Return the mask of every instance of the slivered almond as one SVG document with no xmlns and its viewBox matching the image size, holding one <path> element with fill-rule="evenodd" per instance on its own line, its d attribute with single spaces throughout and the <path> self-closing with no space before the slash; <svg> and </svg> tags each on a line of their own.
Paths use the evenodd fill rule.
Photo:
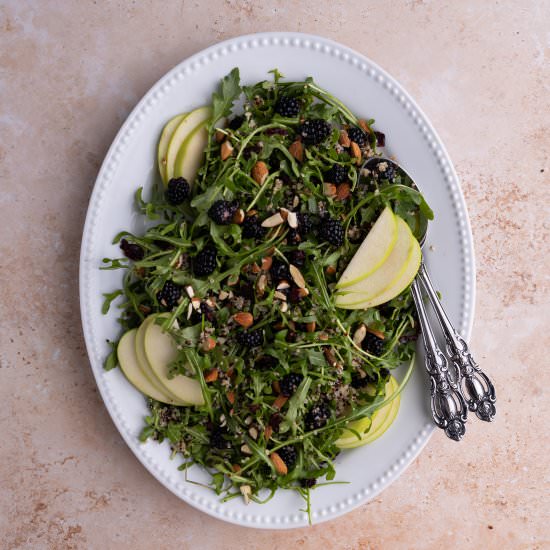
<svg viewBox="0 0 550 550">
<path fill-rule="evenodd" d="M 272 258 L 273 257 L 270 256 L 262 258 L 261 264 L 261 268 L 263 271 L 267 271 L 271 268 L 272 264 Z"/>
<path fill-rule="evenodd" d="M 363 324 L 361 324 L 356 330 L 353 336 L 353 342 L 358 345 L 361 344 L 365 337 L 367 332 L 367 327 Z"/>
<path fill-rule="evenodd" d="M 233 319 L 241 326 L 245 328 L 249 328 L 254 322 L 254 318 L 252 314 L 248 312 L 240 312 L 233 315 Z"/>
<path fill-rule="evenodd" d="M 267 276 L 263 273 L 258 279 L 257 285 L 257 289 L 258 293 L 260 296 L 264 294 L 267 284 Z"/>
<path fill-rule="evenodd" d="M 277 285 L 276 290 L 285 290 L 290 288 L 290 284 L 288 281 L 284 280 L 283 280 Z"/>
<path fill-rule="evenodd" d="M 262 185 L 267 177 L 269 172 L 267 165 L 262 161 L 257 161 L 251 170 L 251 175 L 254 180 L 258 185 Z"/>
<path fill-rule="evenodd" d="M 279 291 L 275 291 L 274 296 L 274 298 L 276 298 L 284 302 L 287 300 L 287 297 L 283 292 Z"/>
<path fill-rule="evenodd" d="M 218 378 L 219 373 L 217 369 L 213 368 L 206 372 L 204 376 L 205 382 L 213 382 L 217 380 Z"/>
<path fill-rule="evenodd" d="M 270 459 L 273 464 L 276 471 L 279 475 L 285 475 L 289 472 L 287 466 L 280 456 L 279 456 L 277 452 L 272 452 L 270 455 Z"/>
<path fill-rule="evenodd" d="M 316 327 L 316 323 L 317 322 L 314 321 L 306 323 L 306 332 L 310 333 L 315 332 Z"/>
<path fill-rule="evenodd" d="M 367 332 L 369 332 L 373 334 L 384 341 L 385 337 L 384 333 L 378 330 L 371 328 L 367 326 L 366 328 Z"/>
<path fill-rule="evenodd" d="M 264 434 L 264 438 L 267 442 L 271 437 L 273 432 L 273 428 L 269 425 L 265 427 Z"/>
<path fill-rule="evenodd" d="M 295 141 L 290 145 L 289 150 L 290 153 L 297 161 L 302 162 L 303 160 L 303 146 L 301 142 L 299 141 Z"/>
<path fill-rule="evenodd" d="M 262 222 L 261 226 L 270 228 L 271 227 L 275 227 L 282 224 L 284 220 L 282 216 L 279 212 L 267 218 Z"/>
<path fill-rule="evenodd" d="M 288 399 L 289 398 L 280 394 L 277 397 L 273 403 L 273 407 L 279 410 L 284 406 Z"/>
<path fill-rule="evenodd" d="M 192 286 L 190 285 L 189 285 L 185 287 L 185 290 L 189 298 L 193 298 L 194 296 L 194 290 Z"/>
<path fill-rule="evenodd" d="M 288 224 L 291 228 L 296 229 L 298 226 L 298 221 L 297 214 L 294 212 L 289 212 L 289 213 L 286 220 Z"/>
<path fill-rule="evenodd" d="M 304 278 L 300 271 L 297 267 L 292 264 L 289 265 L 289 270 L 292 277 L 295 283 L 298 287 L 302 289 L 306 287 L 306 283 Z"/>
<path fill-rule="evenodd" d="M 344 147 L 349 147 L 351 143 L 351 141 L 346 130 L 340 130 L 339 144 Z"/>
<path fill-rule="evenodd" d="M 323 184 L 323 191 L 325 196 L 330 197 L 334 197 L 336 194 L 336 185 L 326 182 L 324 183 Z"/>
<path fill-rule="evenodd" d="M 230 142 L 226 140 L 222 143 L 220 151 L 221 160 L 224 161 L 228 159 L 232 154 L 234 149 Z"/>
<path fill-rule="evenodd" d="M 336 199 L 339 200 L 345 200 L 350 196 L 351 188 L 349 183 L 341 183 L 337 188 L 336 195 Z"/>
<path fill-rule="evenodd" d="M 358 144 L 352 141 L 351 144 L 351 155 L 356 159 L 356 163 L 358 163 L 362 157 L 361 149 L 360 148 Z"/>
<path fill-rule="evenodd" d="M 230 403 L 230 404 L 234 404 L 235 400 L 235 393 L 232 391 L 231 391 L 227 393 L 227 398 Z"/>
<path fill-rule="evenodd" d="M 245 218 L 245 214 L 243 209 L 238 209 L 235 213 L 232 219 L 233 223 L 238 224 L 242 224 Z"/>
</svg>

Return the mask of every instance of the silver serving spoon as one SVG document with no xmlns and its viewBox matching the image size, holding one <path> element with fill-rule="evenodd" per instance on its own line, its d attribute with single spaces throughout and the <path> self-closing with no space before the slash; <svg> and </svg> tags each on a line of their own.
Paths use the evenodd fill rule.
<svg viewBox="0 0 550 550">
<path fill-rule="evenodd" d="M 476 414 L 481 420 L 492 421 L 496 413 L 496 398 L 494 385 L 474 360 L 467 344 L 451 323 L 438 297 L 422 259 L 419 271 L 411 286 L 411 291 L 418 313 L 426 355 L 425 365 L 431 379 L 431 405 L 433 418 L 437 426 L 445 430 L 447 437 L 459 441 L 465 433 L 465 425 L 468 409 Z M 439 348 L 429 321 L 420 289 L 420 283 L 425 289 L 445 337 L 446 347 L 446 356 Z M 371 170 L 382 163 L 386 162 L 386 170 L 389 168 L 408 177 L 417 189 L 417 185 L 407 172 L 394 161 L 381 157 L 375 157 L 366 161 L 362 167 Z M 424 245 L 427 229 L 420 239 L 420 246 Z M 377 170 L 379 176 L 384 173 Z"/>
</svg>

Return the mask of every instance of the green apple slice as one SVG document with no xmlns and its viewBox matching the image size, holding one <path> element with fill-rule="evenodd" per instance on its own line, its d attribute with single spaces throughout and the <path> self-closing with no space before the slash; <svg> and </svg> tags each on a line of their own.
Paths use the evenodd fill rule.
<svg viewBox="0 0 550 550">
<path fill-rule="evenodd" d="M 159 172 L 162 180 L 165 185 L 167 184 L 166 171 L 167 153 L 170 140 L 175 130 L 180 123 L 187 115 L 187 113 L 183 113 L 172 118 L 167 122 L 162 131 L 157 148 L 157 159 Z"/>
<path fill-rule="evenodd" d="M 208 134 L 205 122 L 196 128 L 183 143 L 177 156 L 175 161 L 174 172 L 174 177 L 183 177 L 192 185 L 195 179 L 198 170 L 203 162 L 205 149 L 207 144 Z"/>
<path fill-rule="evenodd" d="M 192 405 L 200 405 L 204 404 L 204 400 L 201 386 L 198 380 L 182 375 L 178 375 L 172 378 L 168 377 L 168 366 L 177 358 L 178 352 L 175 341 L 169 333 L 163 331 L 160 325 L 156 324 L 157 315 L 152 315 L 147 320 L 143 341 L 146 357 L 151 369 L 163 387 L 182 401 Z"/>
<path fill-rule="evenodd" d="M 361 434 L 361 440 L 354 434 L 344 435 L 338 439 L 335 443 L 339 448 L 348 449 L 359 447 L 368 444 L 383 435 L 391 425 L 397 416 L 400 405 L 400 396 L 398 395 L 389 403 L 374 413 L 371 419 L 366 418 L 351 422 L 348 427 Z M 391 397 L 397 390 L 399 385 L 394 376 L 390 378 L 386 385 L 386 397 Z"/>
<path fill-rule="evenodd" d="M 407 266 L 414 249 L 414 244 L 416 241 L 407 223 L 401 218 L 397 216 L 397 241 L 391 252 L 384 263 L 368 277 L 363 279 L 351 286 L 341 290 L 337 293 L 335 303 L 337 307 L 352 309 L 360 309 L 356 305 L 373 299 L 394 285 L 400 278 Z"/>
<path fill-rule="evenodd" d="M 400 294 L 411 284 L 419 269 L 421 261 L 422 255 L 420 247 L 417 241 L 415 240 L 411 256 L 407 266 L 397 281 L 389 288 L 374 298 L 354 305 L 354 307 L 348 306 L 351 309 L 367 309 L 388 302 Z"/>
<path fill-rule="evenodd" d="M 175 161 L 182 146 L 186 140 L 198 127 L 206 122 L 211 115 L 212 111 L 208 105 L 194 110 L 184 117 L 174 131 L 168 145 L 166 160 L 166 183 L 174 177 Z"/>
<path fill-rule="evenodd" d="M 369 276 L 375 271 L 387 260 L 397 241 L 398 232 L 397 227 L 397 218 L 389 207 L 386 207 L 373 226 L 362 243 L 346 268 L 335 287 L 338 288 L 345 288 L 353 285 Z"/>
<path fill-rule="evenodd" d="M 157 392 L 163 393 L 176 404 L 181 406 L 189 404 L 181 400 L 175 395 L 164 387 L 153 372 L 145 354 L 144 339 L 146 328 L 153 320 L 154 316 L 150 316 L 146 319 L 145 319 L 137 330 L 134 347 L 138 363 L 138 364 L 146 377 L 152 385 L 156 388 Z"/>
<path fill-rule="evenodd" d="M 142 393 L 160 402 L 171 404 L 179 404 L 151 383 L 144 373 L 139 364 L 135 350 L 135 344 L 137 329 L 133 329 L 126 332 L 120 340 L 117 349 L 117 355 L 121 369 L 128 380 L 134 386 Z"/>
</svg>

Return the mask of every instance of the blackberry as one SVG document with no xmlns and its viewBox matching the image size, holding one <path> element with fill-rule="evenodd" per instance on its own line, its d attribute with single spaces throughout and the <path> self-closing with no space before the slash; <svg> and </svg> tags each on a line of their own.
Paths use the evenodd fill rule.
<svg viewBox="0 0 550 550">
<path fill-rule="evenodd" d="M 347 131 L 350 140 L 356 143 L 361 147 L 367 144 L 367 135 L 365 131 L 358 127 L 350 127 Z"/>
<path fill-rule="evenodd" d="M 319 429 L 325 426 L 330 416 L 330 409 L 326 403 L 317 403 L 305 416 L 304 420 L 305 422 L 305 426 L 307 430 L 314 430 Z"/>
<path fill-rule="evenodd" d="M 139 261 L 143 259 L 144 255 L 144 251 L 142 247 L 134 243 L 129 243 L 126 239 L 122 239 L 120 243 L 120 247 L 122 250 L 125 256 L 131 260 L 135 261 Z"/>
<path fill-rule="evenodd" d="M 386 368 L 382 368 L 381 370 L 380 368 L 379 374 L 380 378 L 385 379 L 389 378 L 390 374 L 390 371 Z"/>
<path fill-rule="evenodd" d="M 376 140 L 378 146 L 383 147 L 385 146 L 385 134 L 381 132 L 377 131 L 374 131 L 374 133 Z"/>
<path fill-rule="evenodd" d="M 248 348 L 252 348 L 260 346 L 263 342 L 263 334 L 260 328 L 256 330 L 247 330 L 237 333 L 237 339 L 238 343 Z"/>
<path fill-rule="evenodd" d="M 376 383 L 376 378 L 368 374 L 364 376 L 357 372 L 352 374 L 351 384 L 352 388 L 359 389 L 366 387 L 369 383 Z"/>
<path fill-rule="evenodd" d="M 217 251 L 212 245 L 208 245 L 200 251 L 195 257 L 193 263 L 193 270 L 195 275 L 199 277 L 206 276 L 212 274 L 216 268 Z"/>
<path fill-rule="evenodd" d="M 247 216 L 241 225 L 243 238 L 252 238 L 259 239 L 263 237 L 267 232 L 267 228 L 262 227 L 257 215 Z"/>
<path fill-rule="evenodd" d="M 289 373 L 282 378 L 279 383 L 280 391 L 281 395 L 287 397 L 291 397 L 296 391 L 299 386 L 303 380 L 303 375 L 298 373 Z"/>
<path fill-rule="evenodd" d="M 318 481 L 314 478 L 301 478 L 300 483 L 301 487 L 306 488 L 311 488 L 315 486 L 317 482 Z"/>
<path fill-rule="evenodd" d="M 335 219 L 330 218 L 326 218 L 322 223 L 320 229 L 320 235 L 322 239 L 328 241 L 332 246 L 339 247 L 343 245 L 344 241 L 345 234 L 344 229 L 340 221 Z"/>
<path fill-rule="evenodd" d="M 279 98 L 276 106 L 275 111 L 279 114 L 284 117 L 293 118 L 299 115 L 300 109 L 300 102 L 295 98 L 287 96 L 283 96 Z"/>
<path fill-rule="evenodd" d="M 231 443 L 224 438 L 224 435 L 227 435 L 227 431 L 220 428 L 217 428 L 211 432 L 210 438 L 210 442 L 211 446 L 217 449 L 228 449 L 231 447 Z"/>
<path fill-rule="evenodd" d="M 274 281 L 289 280 L 290 278 L 290 274 L 289 267 L 287 263 L 278 258 L 274 258 L 271 265 L 270 272 L 271 276 Z"/>
<path fill-rule="evenodd" d="M 279 449 L 276 451 L 287 467 L 288 470 L 291 470 L 294 466 L 296 462 L 297 458 L 297 452 L 293 446 L 288 445 Z"/>
<path fill-rule="evenodd" d="M 304 251 L 302 250 L 293 250 L 289 255 L 289 262 L 299 268 L 304 266 L 306 261 L 306 255 Z"/>
<path fill-rule="evenodd" d="M 221 225 L 227 225 L 231 224 L 234 215 L 238 207 L 238 203 L 236 201 L 216 200 L 212 205 L 208 211 L 208 215 L 216 224 Z"/>
<path fill-rule="evenodd" d="M 348 170 L 345 166 L 338 164 L 334 164 L 330 170 L 325 173 L 325 181 L 336 184 L 343 183 L 348 181 Z"/>
<path fill-rule="evenodd" d="M 307 213 L 297 213 L 298 226 L 298 230 L 301 236 L 305 236 L 312 231 L 314 225 L 312 217 Z"/>
<path fill-rule="evenodd" d="M 190 192 L 190 186 L 187 180 L 182 177 L 177 178 L 173 178 L 169 180 L 167 188 L 165 194 L 166 199 L 168 203 L 175 206 L 179 205 L 185 201 L 188 197 Z"/>
<path fill-rule="evenodd" d="M 384 340 L 373 334 L 368 331 L 362 343 L 363 349 L 369 353 L 376 356 L 380 356 L 384 349 Z"/>
<path fill-rule="evenodd" d="M 239 129 L 242 125 L 245 120 L 245 116 L 239 115 L 230 120 L 228 126 L 231 130 L 235 131 Z"/>
<path fill-rule="evenodd" d="M 275 369 L 278 364 L 278 360 L 274 357 L 269 355 L 264 355 L 255 360 L 254 367 L 259 370 L 271 370 Z"/>
<path fill-rule="evenodd" d="M 331 126 L 325 119 L 309 119 L 304 121 L 298 129 L 299 134 L 306 145 L 312 145 L 319 144 L 329 136 L 331 131 Z"/>
<path fill-rule="evenodd" d="M 176 306 L 182 294 L 182 287 L 176 284 L 170 280 L 165 282 L 165 283 L 162 289 L 158 292 L 157 296 L 157 300 L 168 309 L 171 309 Z"/>
</svg>

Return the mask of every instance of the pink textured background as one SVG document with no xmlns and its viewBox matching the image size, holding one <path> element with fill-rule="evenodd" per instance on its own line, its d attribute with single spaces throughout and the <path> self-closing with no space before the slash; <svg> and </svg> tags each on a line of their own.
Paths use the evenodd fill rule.
<svg viewBox="0 0 550 550">
<path fill-rule="evenodd" d="M 66 2 L 16 0 L 0 2 L 0 284 L 0 531 L 2 548 L 144 548 L 214 549 L 270 548 L 407 549 L 474 548 L 550 548 L 548 350 L 550 346 L 549 160 L 550 94 L 549 46 L 550 10 L 549 0 L 438 2 L 428 0 L 379 2 L 359 0 L 275 1 L 214 1 Z M 473 343 L 478 359 L 497 382 L 499 414 L 494 426 L 471 422 L 466 440 L 458 446 L 437 433 L 411 468 L 377 499 L 342 518 L 313 528 L 277 533 L 248 530 L 218 522 L 179 501 L 152 478 L 127 449 L 110 420 L 95 387 L 82 341 L 77 296 L 77 271 L 80 236 L 89 195 L 103 157 L 118 128 L 136 102 L 157 79 L 185 57 L 217 41 L 244 33 L 278 29 L 306 31 L 338 40 L 369 56 L 404 84 L 432 120 L 450 152 L 462 181 L 472 221 L 478 266 L 478 298 Z"/>
</svg>

